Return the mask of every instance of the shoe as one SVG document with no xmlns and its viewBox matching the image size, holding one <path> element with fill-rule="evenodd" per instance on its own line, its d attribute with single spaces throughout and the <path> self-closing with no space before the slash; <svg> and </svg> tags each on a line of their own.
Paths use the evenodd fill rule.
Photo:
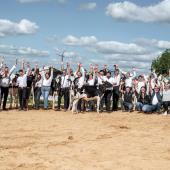
<svg viewBox="0 0 170 170">
<path fill-rule="evenodd" d="M 64 112 L 67 112 L 67 109 L 64 109 Z"/>
<path fill-rule="evenodd" d="M 8 111 L 9 110 L 5 108 L 1 109 L 4 111 Z"/>
<path fill-rule="evenodd" d="M 60 110 L 62 109 L 59 108 L 55 109 L 55 111 L 62 111 Z"/>
</svg>

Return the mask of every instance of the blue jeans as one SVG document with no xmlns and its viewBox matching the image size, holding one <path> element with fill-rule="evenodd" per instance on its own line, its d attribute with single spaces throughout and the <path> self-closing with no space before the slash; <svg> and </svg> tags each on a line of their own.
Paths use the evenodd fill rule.
<svg viewBox="0 0 170 170">
<path fill-rule="evenodd" d="M 138 111 L 142 111 L 142 109 L 144 105 L 145 104 L 140 103 L 142 102 L 137 102 L 136 105 L 136 110 Z"/>
<path fill-rule="evenodd" d="M 146 112 L 144 113 L 150 112 L 159 111 L 161 106 L 161 104 L 159 103 L 155 105 L 151 105 L 147 104 L 142 107 L 142 111 Z"/>
<path fill-rule="evenodd" d="M 40 101 L 41 91 L 41 87 L 36 87 L 34 91 L 34 96 L 35 104 L 35 108 L 38 109 L 39 107 Z"/>
<path fill-rule="evenodd" d="M 42 86 L 41 89 L 42 94 L 44 101 L 44 108 L 47 109 L 48 107 L 48 98 L 50 90 L 50 87 Z"/>
<path fill-rule="evenodd" d="M 123 102 L 123 105 L 126 111 L 127 109 L 128 111 L 133 110 L 133 104 L 128 102 Z"/>
</svg>

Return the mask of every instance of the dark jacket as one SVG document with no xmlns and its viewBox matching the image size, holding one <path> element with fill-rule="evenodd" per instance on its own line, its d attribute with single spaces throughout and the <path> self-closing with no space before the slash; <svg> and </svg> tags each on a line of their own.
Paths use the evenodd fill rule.
<svg viewBox="0 0 170 170">
<path fill-rule="evenodd" d="M 139 94 L 137 100 L 139 102 L 143 104 L 150 104 L 151 103 L 151 99 L 150 95 L 145 94 L 144 98 L 143 99 L 142 94 Z"/>
<path fill-rule="evenodd" d="M 126 93 L 128 92 L 125 92 L 124 97 L 124 102 L 132 103 L 133 99 L 133 93 L 132 92 Z"/>
</svg>

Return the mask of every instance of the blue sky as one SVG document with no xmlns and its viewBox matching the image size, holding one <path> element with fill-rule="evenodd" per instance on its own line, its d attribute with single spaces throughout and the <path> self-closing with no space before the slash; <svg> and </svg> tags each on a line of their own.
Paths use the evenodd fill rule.
<svg viewBox="0 0 170 170">
<path fill-rule="evenodd" d="M 52 64 L 57 66 L 60 60 L 57 56 L 55 49 L 59 49 L 59 53 L 65 50 L 66 52 L 66 60 L 70 61 L 73 65 L 80 60 L 86 67 L 91 63 L 108 64 L 111 68 L 113 64 L 118 64 L 125 70 L 129 70 L 133 67 L 139 67 L 139 72 L 144 72 L 149 71 L 151 61 L 167 48 L 170 48 L 170 39 L 169 35 L 170 25 L 170 0 L 141 0 L 130 0 L 126 2 L 119 0 L 94 0 L 92 1 L 80 0 L 5 0 L 0 4 L 0 55 L 5 57 L 6 61 L 10 64 L 17 58 L 21 59 L 23 58 L 32 64 L 36 62 L 40 65 L 45 64 Z M 21 23 L 22 20 L 27 20 Z"/>
</svg>

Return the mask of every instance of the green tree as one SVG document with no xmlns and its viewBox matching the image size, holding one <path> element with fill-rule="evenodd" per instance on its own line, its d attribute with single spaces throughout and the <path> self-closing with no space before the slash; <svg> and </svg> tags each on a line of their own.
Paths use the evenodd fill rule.
<svg viewBox="0 0 170 170">
<path fill-rule="evenodd" d="M 162 54 L 152 61 L 152 63 L 151 68 L 155 70 L 155 71 L 158 75 L 162 74 L 163 75 L 168 75 L 170 68 L 170 49 L 166 49 L 168 50 L 165 50 Z"/>
</svg>

